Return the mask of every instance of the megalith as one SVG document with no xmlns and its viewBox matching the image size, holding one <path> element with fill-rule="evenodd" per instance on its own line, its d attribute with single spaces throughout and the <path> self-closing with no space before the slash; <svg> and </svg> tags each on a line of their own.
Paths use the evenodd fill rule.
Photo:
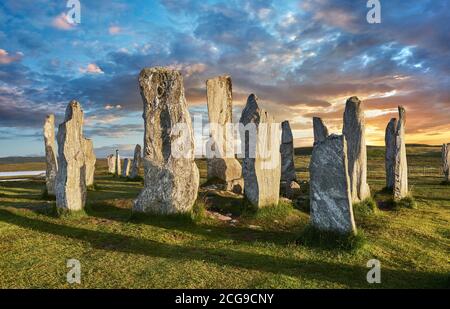
<svg viewBox="0 0 450 309">
<path fill-rule="evenodd" d="M 183 78 L 178 71 L 162 67 L 144 68 L 140 73 L 139 83 L 144 109 L 143 116 L 145 125 L 144 142 L 144 187 L 135 201 L 133 207 L 133 211 L 166 214 L 187 212 L 191 210 L 196 200 L 199 186 L 199 172 L 194 160 L 194 137 L 191 119 L 187 107 L 184 91 Z"/>
<path fill-rule="evenodd" d="M 69 103 L 66 110 L 64 122 L 59 125 L 57 137 L 58 145 L 58 171 L 56 179 L 56 205 L 58 209 L 69 211 L 78 211 L 84 208 L 86 197 L 86 172 L 85 155 L 84 151 L 82 127 L 83 123 L 83 112 L 79 102 L 74 100 Z"/>
<path fill-rule="evenodd" d="M 450 182 L 450 143 L 446 143 L 448 144 L 443 144 L 442 149 L 442 159 L 443 165 L 444 181 L 446 182 Z"/>
<path fill-rule="evenodd" d="M 342 234 L 356 234 L 356 228 L 353 213 L 350 185 L 350 178 L 348 172 L 347 145 L 345 136 L 332 134 L 322 141 L 316 142 L 313 148 L 309 169 L 310 175 L 310 221 L 313 226 L 319 230 L 336 232 Z"/>
<path fill-rule="evenodd" d="M 85 173 L 86 177 L 86 186 L 90 186 L 94 184 L 94 176 L 95 170 L 96 156 L 94 150 L 93 142 L 91 139 L 83 138 L 83 146 L 85 157 L 85 161 L 86 169 Z"/>
<path fill-rule="evenodd" d="M 252 94 L 248 98 L 246 105 L 242 112 L 240 120 L 241 127 L 240 129 L 242 153 L 243 157 L 242 172 L 244 179 L 244 192 L 245 196 L 250 203 L 257 208 L 278 205 L 281 174 L 281 157 L 280 150 L 281 134 L 280 126 L 268 112 L 259 108 L 256 95 Z"/>
<path fill-rule="evenodd" d="M 290 121 L 283 121 L 281 124 L 281 130 L 282 130 L 280 151 L 281 155 L 281 175 L 280 188 L 281 194 L 291 199 L 295 193 L 295 189 L 299 189 L 299 184 L 298 186 L 297 180 L 294 161 L 294 150 L 293 137 L 289 122 Z"/>
<path fill-rule="evenodd" d="M 353 202 L 359 202 L 369 197 L 370 197 L 370 190 L 367 181 L 367 150 L 365 138 L 365 121 L 364 112 L 362 108 L 362 103 L 355 95 L 347 100 L 344 113 L 343 126 L 343 134 L 345 137 L 347 144 L 348 170 L 350 178 L 350 186 Z"/>
<path fill-rule="evenodd" d="M 397 123 L 395 134 L 395 155 L 394 178 L 394 186 L 393 190 L 394 196 L 394 200 L 398 200 L 404 198 L 409 194 L 408 183 L 408 174 L 407 161 L 405 141 L 405 135 L 406 113 L 404 107 L 400 106 L 398 107 L 399 113 L 399 119 Z"/>
<path fill-rule="evenodd" d="M 108 171 L 110 174 L 114 174 L 115 172 L 115 167 L 116 159 L 114 154 L 111 154 L 107 156 Z"/>
<path fill-rule="evenodd" d="M 317 117 L 313 117 L 313 125 L 314 139 L 314 143 L 325 140 L 329 135 L 328 129 L 327 128 L 323 122 L 321 118 Z"/>
<path fill-rule="evenodd" d="M 131 170 L 129 176 L 132 179 L 134 179 L 138 177 L 139 175 L 139 171 L 141 166 L 142 158 L 142 150 L 140 145 L 138 143 L 135 147 Z"/>
<path fill-rule="evenodd" d="M 239 162 L 235 157 L 234 150 L 233 131 L 228 129 L 232 123 L 232 82 L 230 76 L 220 76 L 206 80 L 207 96 L 207 103 L 210 128 L 210 137 L 208 150 L 212 150 L 207 155 L 207 180 L 215 179 L 223 182 L 225 190 L 237 193 L 241 193 L 243 189 L 242 167 Z"/>
<path fill-rule="evenodd" d="M 395 164 L 396 142 L 396 138 L 395 138 L 397 123 L 397 118 L 392 118 L 389 122 L 386 128 L 385 135 L 385 162 L 386 184 L 386 188 L 391 190 L 394 188 L 395 174 Z"/>
<path fill-rule="evenodd" d="M 44 141 L 45 145 L 46 167 L 46 175 L 45 179 L 46 183 L 47 194 L 54 196 L 55 194 L 55 185 L 57 172 L 58 168 L 57 165 L 57 161 L 55 141 L 55 135 L 54 120 L 55 118 L 53 114 L 50 114 L 46 116 L 43 128 Z"/>
<path fill-rule="evenodd" d="M 116 149 L 115 162 L 115 172 L 114 172 L 116 176 L 120 176 L 122 171 L 121 166 L 121 160 L 120 156 L 119 151 L 120 150 Z"/>
<path fill-rule="evenodd" d="M 130 172 L 132 161 L 131 163 L 131 159 L 125 158 L 123 164 L 121 175 L 123 177 L 128 177 Z"/>
</svg>

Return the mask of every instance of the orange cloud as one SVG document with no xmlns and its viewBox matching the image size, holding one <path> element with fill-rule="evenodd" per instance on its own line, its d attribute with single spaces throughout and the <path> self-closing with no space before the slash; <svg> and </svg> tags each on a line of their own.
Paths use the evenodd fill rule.
<svg viewBox="0 0 450 309">
<path fill-rule="evenodd" d="M 23 58 L 23 53 L 19 52 L 17 52 L 14 56 L 10 56 L 8 52 L 6 50 L 2 49 L 0 49 L 0 64 L 8 64 L 17 61 L 21 60 L 22 56 Z"/>
<path fill-rule="evenodd" d="M 105 73 L 101 70 L 102 69 L 95 64 L 93 63 L 89 64 L 88 64 L 86 68 L 80 68 L 79 71 L 83 73 L 97 74 L 101 74 Z"/>
<path fill-rule="evenodd" d="M 62 13 L 56 17 L 52 20 L 52 23 L 53 27 L 54 27 L 61 30 L 72 30 L 75 26 L 75 24 L 71 23 L 69 23 L 64 13 Z"/>
<path fill-rule="evenodd" d="M 109 32 L 109 34 L 114 35 L 120 34 L 119 33 L 123 30 L 120 27 L 116 26 L 110 26 L 108 30 Z"/>
</svg>

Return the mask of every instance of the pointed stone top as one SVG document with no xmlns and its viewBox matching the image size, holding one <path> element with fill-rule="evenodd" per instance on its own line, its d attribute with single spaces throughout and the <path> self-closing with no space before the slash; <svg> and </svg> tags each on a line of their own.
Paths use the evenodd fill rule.
<svg viewBox="0 0 450 309">
<path fill-rule="evenodd" d="M 321 118 L 317 117 L 313 117 L 313 127 L 314 139 L 314 143 L 321 141 L 322 141 L 328 137 L 329 135 L 328 129 L 327 128 L 323 122 Z"/>
<path fill-rule="evenodd" d="M 83 111 L 81 105 L 78 101 L 74 100 L 71 100 L 66 109 L 65 116 L 65 121 L 67 121 L 73 118 L 74 115 L 83 115 Z"/>
<path fill-rule="evenodd" d="M 347 101 L 347 103 L 351 102 L 352 103 L 361 103 L 361 102 L 358 98 L 357 96 L 354 96 L 350 97 Z"/>
<path fill-rule="evenodd" d="M 55 117 L 54 114 L 47 114 L 46 116 L 46 120 L 50 120 L 50 121 L 54 120 Z"/>
<path fill-rule="evenodd" d="M 257 102 L 258 100 L 257 96 L 253 94 L 251 94 L 248 98 L 245 107 L 242 112 L 241 117 L 239 122 L 243 123 L 244 125 L 252 121 L 252 119 L 257 115 L 257 119 L 254 120 L 258 123 L 259 123 L 259 113 L 265 112 L 261 110 L 260 109 Z"/>
<path fill-rule="evenodd" d="M 293 137 L 289 122 L 289 121 L 285 120 L 287 121 L 283 121 L 281 125 L 282 129 L 282 142 L 283 144 L 288 143 L 292 143 L 293 141 Z"/>
</svg>

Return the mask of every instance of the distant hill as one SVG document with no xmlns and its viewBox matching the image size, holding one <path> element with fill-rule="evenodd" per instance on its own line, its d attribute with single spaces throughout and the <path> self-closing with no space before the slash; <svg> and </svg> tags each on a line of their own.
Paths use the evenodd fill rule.
<svg viewBox="0 0 450 309">
<path fill-rule="evenodd" d="M 12 156 L 10 157 L 4 157 L 0 158 L 0 164 L 13 164 L 24 163 L 41 162 L 45 162 L 45 157 L 26 157 L 16 156 Z"/>
</svg>

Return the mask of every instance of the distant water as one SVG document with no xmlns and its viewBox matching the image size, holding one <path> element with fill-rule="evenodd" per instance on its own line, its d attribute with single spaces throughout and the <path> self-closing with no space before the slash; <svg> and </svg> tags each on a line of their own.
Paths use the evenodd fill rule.
<svg viewBox="0 0 450 309">
<path fill-rule="evenodd" d="M 47 171 L 18 171 L 14 172 L 0 172 L 0 177 L 7 177 L 24 176 L 44 176 L 46 172 Z"/>
</svg>

